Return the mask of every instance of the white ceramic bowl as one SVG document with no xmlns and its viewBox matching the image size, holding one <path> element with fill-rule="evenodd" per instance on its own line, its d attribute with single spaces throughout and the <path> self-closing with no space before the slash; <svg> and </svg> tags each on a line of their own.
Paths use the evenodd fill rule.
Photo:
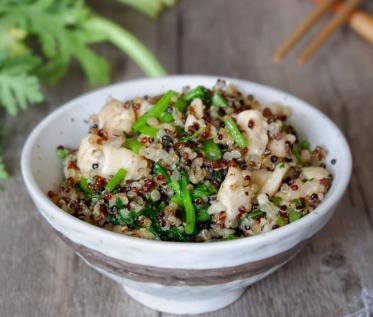
<svg viewBox="0 0 373 317">
<path fill-rule="evenodd" d="M 48 190 L 56 188 L 62 180 L 62 166 L 54 151 L 59 144 L 77 148 L 80 140 L 87 132 L 88 128 L 86 121 L 91 114 L 98 112 L 109 96 L 124 100 L 138 96 L 158 94 L 169 89 L 179 90 L 186 85 L 194 86 L 203 85 L 210 87 L 215 83 L 217 77 L 201 76 L 170 76 L 156 79 L 143 79 L 116 84 L 84 95 L 62 106 L 47 117 L 33 130 L 24 147 L 21 162 L 23 177 L 29 192 L 38 210 L 60 237 L 70 245 L 90 266 L 121 284 L 129 295 L 147 306 L 160 311 L 175 313 L 200 313 L 219 309 L 238 299 L 247 286 L 261 279 L 277 269 L 291 259 L 309 239 L 325 225 L 332 215 L 348 184 L 352 165 L 349 147 L 341 131 L 323 114 L 305 102 L 281 91 L 247 81 L 225 78 L 229 82 L 233 83 L 244 93 L 255 95 L 261 102 L 280 102 L 292 107 L 294 113 L 290 121 L 305 135 L 312 145 L 320 145 L 328 149 L 327 164 L 334 177 L 334 181 L 324 201 L 315 211 L 295 222 L 272 231 L 256 236 L 236 240 L 211 243 L 186 243 L 151 241 L 110 232 L 82 221 L 66 213 L 51 202 L 46 195 Z M 329 164 L 332 158 L 337 160 L 335 165 Z"/>
</svg>

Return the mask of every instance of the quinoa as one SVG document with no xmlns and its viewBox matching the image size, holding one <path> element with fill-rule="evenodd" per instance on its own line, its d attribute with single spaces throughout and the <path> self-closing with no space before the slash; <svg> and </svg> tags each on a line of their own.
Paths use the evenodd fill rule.
<svg viewBox="0 0 373 317">
<path fill-rule="evenodd" d="M 59 146 L 56 151 L 62 161 L 65 179 L 58 188 L 48 191 L 48 197 L 64 211 L 86 222 L 119 233 L 149 239 L 185 242 L 199 242 L 234 239 L 255 235 L 282 227 L 303 217 L 314 210 L 323 200 L 332 183 L 332 177 L 325 164 L 326 150 L 319 146 L 312 147 L 308 140 L 300 139 L 297 132 L 287 119 L 291 116 L 291 109 L 279 104 L 262 104 L 251 95 L 246 95 L 223 80 L 219 80 L 212 88 L 199 86 L 192 89 L 187 87 L 181 92 L 168 91 L 161 95 L 124 101 L 110 99 L 100 112 L 90 118 L 89 134 L 82 140 L 78 149 L 71 149 Z"/>
</svg>

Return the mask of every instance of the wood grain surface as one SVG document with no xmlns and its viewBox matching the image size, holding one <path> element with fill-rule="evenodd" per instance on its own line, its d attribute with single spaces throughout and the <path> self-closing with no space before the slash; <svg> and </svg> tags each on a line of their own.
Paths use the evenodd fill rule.
<svg viewBox="0 0 373 317">
<path fill-rule="evenodd" d="M 159 20 L 153 21 L 112 1 L 90 1 L 98 12 L 112 18 L 132 31 L 152 49 L 170 73 L 192 73 L 222 75 L 243 78 L 280 88 L 306 100 L 330 116 L 345 133 L 352 148 L 354 159 L 352 181 L 335 215 L 325 229 L 313 239 L 294 260 L 264 280 L 250 287 L 240 300 L 222 310 L 203 316 L 344 316 L 362 310 L 365 305 L 360 295 L 373 290 L 373 135 L 373 47 L 346 28 L 336 34 L 306 66 L 296 66 L 296 57 L 302 47 L 297 47 L 281 65 L 272 65 L 271 60 L 272 53 L 310 10 L 312 5 L 307 0 L 270 0 L 260 1 L 238 0 L 180 0 L 177 6 L 164 14 Z M 56 236 L 37 212 L 27 193 L 20 174 L 19 162 L 22 146 L 31 129 L 47 114 L 64 102 L 89 90 L 79 69 L 74 64 L 69 74 L 58 87 L 46 88 L 46 103 L 31 108 L 16 119 L 7 118 L 5 125 L 5 160 L 13 177 L 0 184 L 0 316 L 137 316 L 172 316 L 153 311 L 142 306 L 127 296 L 118 285 L 89 268 Z M 113 80 L 117 82 L 142 76 L 140 70 L 117 50 L 107 46 L 97 46 L 98 50 L 112 60 Z M 371 2 L 366 8 L 373 11 Z M 302 44 L 310 39 L 311 34 Z"/>
</svg>

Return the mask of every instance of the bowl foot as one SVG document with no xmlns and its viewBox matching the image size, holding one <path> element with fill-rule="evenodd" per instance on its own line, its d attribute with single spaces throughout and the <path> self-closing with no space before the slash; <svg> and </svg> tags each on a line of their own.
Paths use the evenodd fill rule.
<svg viewBox="0 0 373 317">
<path fill-rule="evenodd" d="M 232 291 L 227 291 L 221 294 L 210 297 L 202 298 L 194 300 L 178 300 L 171 297 L 156 296 L 136 290 L 132 288 L 123 287 L 127 294 L 140 303 L 152 309 L 162 312 L 176 314 L 197 314 L 209 312 L 217 310 L 229 305 L 238 299 L 242 295 L 245 290 L 245 288 Z"/>
</svg>

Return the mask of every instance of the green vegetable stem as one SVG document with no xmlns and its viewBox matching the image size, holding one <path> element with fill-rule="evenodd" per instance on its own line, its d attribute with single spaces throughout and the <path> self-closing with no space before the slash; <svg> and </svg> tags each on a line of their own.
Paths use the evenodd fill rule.
<svg viewBox="0 0 373 317">
<path fill-rule="evenodd" d="M 210 160 L 220 160 L 222 156 L 221 151 L 219 147 L 214 141 L 210 139 L 203 142 L 203 150 L 205 153 L 206 157 Z"/>
<path fill-rule="evenodd" d="M 188 187 L 188 183 L 189 183 L 187 174 L 184 170 L 181 173 L 181 191 L 182 201 L 184 206 L 186 219 L 185 232 L 189 234 L 191 234 L 194 232 L 196 220 L 196 216 L 194 207 Z"/>
<path fill-rule="evenodd" d="M 110 193 L 111 192 L 123 181 L 127 173 L 127 172 L 124 168 L 120 168 L 112 178 L 107 184 L 105 188 L 105 191 Z"/>
<path fill-rule="evenodd" d="M 246 137 L 241 133 L 237 125 L 233 119 L 232 118 L 228 118 L 225 123 L 225 125 L 227 128 L 230 135 L 233 139 L 236 144 L 241 148 L 245 148 L 246 147 L 248 142 L 247 141 Z"/>
<path fill-rule="evenodd" d="M 156 118 L 158 117 L 166 110 L 170 103 L 172 98 L 178 95 L 175 91 L 170 90 L 162 96 L 156 104 L 147 112 L 138 119 L 133 125 L 133 129 L 138 132 L 140 132 L 140 129 L 147 124 L 147 121 L 152 118 Z"/>
</svg>

